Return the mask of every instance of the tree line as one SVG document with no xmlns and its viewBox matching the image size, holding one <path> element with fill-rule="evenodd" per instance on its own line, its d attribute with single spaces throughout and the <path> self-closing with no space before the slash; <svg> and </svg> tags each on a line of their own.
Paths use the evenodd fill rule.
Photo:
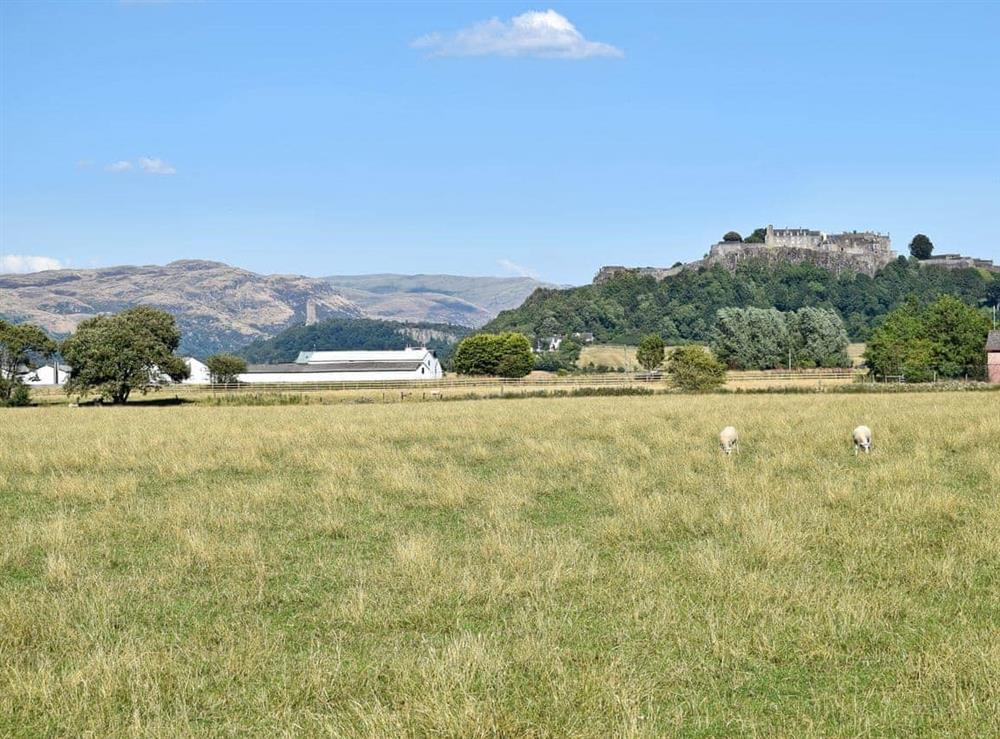
<svg viewBox="0 0 1000 739">
<path fill-rule="evenodd" d="M 774 308 L 785 313 L 811 307 L 836 311 L 843 321 L 849 339 L 864 342 L 889 312 L 914 299 L 924 306 L 945 293 L 954 296 L 969 306 L 1000 303 L 1000 276 L 974 269 L 949 269 L 921 266 L 918 260 L 901 257 L 871 276 L 864 274 L 835 274 L 811 264 L 770 265 L 760 260 L 747 260 L 732 273 L 720 266 L 687 270 L 659 281 L 651 277 L 625 273 L 603 283 L 567 289 L 538 289 L 519 308 L 503 312 L 483 329 L 491 332 L 518 331 L 532 338 L 592 331 L 597 342 L 635 344 L 645 335 L 657 333 L 669 344 L 711 341 L 718 310 L 725 308 Z"/>
<path fill-rule="evenodd" d="M 175 354 L 182 338 L 173 316 L 161 310 L 139 305 L 116 314 L 96 316 L 81 322 L 75 333 L 57 345 L 40 327 L 0 320 L 0 405 L 27 405 L 29 393 L 21 378 L 25 370 L 59 354 L 72 368 L 65 392 L 82 396 L 93 393 L 114 403 L 125 403 L 133 392 L 147 392 L 166 381 L 181 381 L 189 375 L 187 364 Z M 708 391 L 724 382 L 726 369 L 769 369 L 779 367 L 835 367 L 848 365 L 847 332 L 840 316 L 834 310 L 810 307 L 784 312 L 776 309 L 727 307 L 717 310 L 707 347 L 690 341 L 668 353 L 662 333 L 650 333 L 640 341 L 636 358 L 649 371 L 664 367 L 681 390 Z M 956 296 L 944 295 L 927 304 L 913 297 L 885 317 L 870 335 L 864 358 L 873 376 L 919 382 L 945 378 L 985 379 L 985 341 L 992 322 L 984 309 L 970 306 Z M 529 337 L 516 331 L 482 332 L 464 338 L 456 347 L 452 364 L 458 374 L 522 377 L 532 372 L 545 354 L 564 369 L 579 356 L 579 345 L 566 340 L 556 352 L 533 353 Z M 246 368 L 245 358 L 222 353 L 206 360 L 214 382 L 234 382 Z"/>
<path fill-rule="evenodd" d="M 416 336 L 428 337 L 422 343 L 429 349 L 433 349 L 443 365 L 447 363 L 457 341 L 469 333 L 471 329 L 445 324 L 417 322 L 413 323 L 368 319 L 334 318 L 310 325 L 293 326 L 268 339 L 258 339 L 233 352 L 249 362 L 263 364 L 293 362 L 301 350 L 398 350 L 414 345 Z"/>
</svg>

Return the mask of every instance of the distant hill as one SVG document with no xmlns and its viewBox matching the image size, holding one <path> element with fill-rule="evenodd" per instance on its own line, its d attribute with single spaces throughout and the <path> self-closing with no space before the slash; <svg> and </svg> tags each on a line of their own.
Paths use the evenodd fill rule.
<svg viewBox="0 0 1000 739">
<path fill-rule="evenodd" d="M 0 275 L 0 318 L 37 323 L 57 338 L 70 334 L 83 319 L 144 303 L 171 312 L 177 319 L 183 335 L 181 352 L 203 357 L 214 352 L 233 350 L 257 339 L 268 338 L 293 325 L 305 323 L 307 301 L 314 300 L 318 319 L 371 317 L 401 321 L 479 326 L 496 316 L 501 310 L 518 306 L 541 283 L 529 278 L 468 277 L 449 275 L 393 275 L 387 274 L 317 278 L 295 275 L 263 275 L 214 261 L 180 260 L 164 266 L 126 266 L 97 269 L 64 269 L 20 275 Z"/>
<path fill-rule="evenodd" d="M 64 269 L 21 275 L 0 275 L 0 315 L 12 320 L 34 322 L 57 337 L 70 334 L 83 319 L 102 313 L 114 312 L 140 303 L 169 311 L 175 316 L 182 332 L 181 352 L 200 356 L 240 346 L 256 338 L 271 336 L 288 326 L 305 321 L 305 305 L 310 298 L 316 303 L 318 318 L 335 316 L 358 317 L 364 314 L 360 307 L 341 295 L 326 280 L 294 275 L 262 275 L 216 262 L 196 260 L 179 260 L 164 266 L 130 266 L 82 270 Z"/>
<path fill-rule="evenodd" d="M 468 328 L 444 324 L 395 322 L 376 319 L 332 319 L 311 325 L 297 325 L 286 329 L 274 337 L 255 341 L 236 351 L 250 363 L 277 363 L 294 361 L 300 351 L 373 350 L 403 349 L 408 346 L 421 345 L 437 350 L 439 357 L 445 358 L 450 354 L 452 345 L 470 332 Z"/>
<path fill-rule="evenodd" d="M 853 340 L 865 340 L 870 329 L 887 313 L 910 299 L 926 303 L 941 294 L 953 294 L 972 306 L 1000 300 L 1000 276 L 978 269 L 942 269 L 921 267 L 917 261 L 899 258 L 871 275 L 851 273 L 836 274 L 813 264 L 772 263 L 749 259 L 731 271 L 720 265 L 680 271 L 660 279 L 626 270 L 594 284 L 568 289 L 544 289 L 536 291 L 518 308 L 503 312 L 483 328 L 490 331 L 517 330 L 532 336 L 564 335 L 574 332 L 592 332 L 598 342 L 634 343 L 644 334 L 657 333 L 670 343 L 708 340 L 714 324 L 716 311 L 724 307 L 775 307 L 781 310 L 796 310 L 807 305 L 834 309 L 841 315 Z"/>
<path fill-rule="evenodd" d="M 528 277 L 474 277 L 450 275 L 420 275 L 373 274 L 369 275 L 341 275 L 326 278 L 343 296 L 360 306 L 368 316 L 393 320 L 438 322 L 478 327 L 493 319 L 500 311 L 518 307 L 536 288 L 552 286 Z"/>
</svg>

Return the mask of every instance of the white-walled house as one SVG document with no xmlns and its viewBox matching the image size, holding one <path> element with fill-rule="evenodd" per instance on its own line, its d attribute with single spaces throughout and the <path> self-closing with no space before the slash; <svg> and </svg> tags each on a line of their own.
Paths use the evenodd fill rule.
<svg viewBox="0 0 1000 739">
<path fill-rule="evenodd" d="M 182 381 L 182 384 L 199 385 L 211 384 L 211 375 L 207 366 L 199 360 L 193 357 L 184 357 L 184 361 L 188 368 L 190 373 L 188 378 Z"/>
<path fill-rule="evenodd" d="M 57 386 L 65 384 L 69 377 L 71 369 L 68 365 L 56 364 L 54 365 L 46 365 L 37 369 L 27 370 L 21 377 L 24 384 L 32 386 Z"/>
<path fill-rule="evenodd" d="M 239 375 L 239 381 L 245 383 L 302 383 L 325 382 L 357 382 L 440 379 L 443 375 L 443 370 L 434 352 L 425 348 L 409 348 L 402 350 L 370 351 L 321 351 L 301 352 L 294 363 L 249 366 L 247 372 Z"/>
</svg>

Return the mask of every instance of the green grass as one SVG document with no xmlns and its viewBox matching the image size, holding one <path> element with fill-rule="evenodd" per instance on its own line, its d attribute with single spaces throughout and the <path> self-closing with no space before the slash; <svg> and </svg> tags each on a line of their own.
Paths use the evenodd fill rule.
<svg viewBox="0 0 1000 739">
<path fill-rule="evenodd" d="M 350 406 L 44 408 L 0 412 L 0 735 L 664 736 L 996 735 L 1000 730 L 1000 453 L 996 444 L 1000 399 L 995 393 L 920 393 L 903 395 L 659 396 Z M 729 422 L 741 429 L 743 451 L 730 459 L 719 454 L 716 435 Z M 873 426 L 875 452 L 854 457 L 849 432 L 860 422 Z"/>
</svg>

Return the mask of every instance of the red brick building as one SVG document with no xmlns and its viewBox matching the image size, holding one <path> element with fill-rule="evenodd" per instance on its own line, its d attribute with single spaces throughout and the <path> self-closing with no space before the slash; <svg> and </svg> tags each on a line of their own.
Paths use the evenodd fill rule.
<svg viewBox="0 0 1000 739">
<path fill-rule="evenodd" d="M 986 344 L 988 381 L 992 383 L 996 383 L 1000 384 L 1000 330 L 994 330 L 989 332 Z"/>
</svg>

